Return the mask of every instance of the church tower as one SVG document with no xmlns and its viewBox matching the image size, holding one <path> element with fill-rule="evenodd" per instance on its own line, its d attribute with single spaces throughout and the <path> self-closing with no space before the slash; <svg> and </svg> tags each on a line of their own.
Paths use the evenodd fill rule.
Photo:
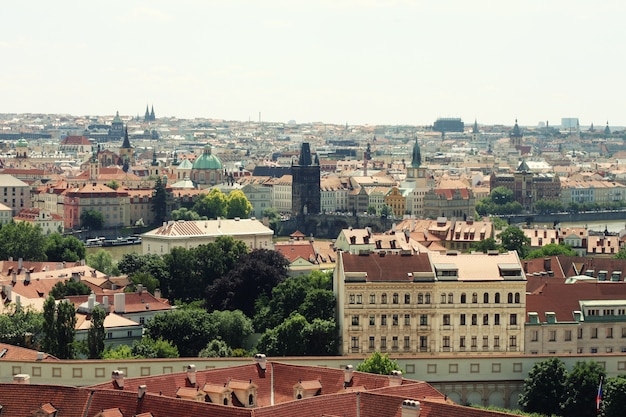
<svg viewBox="0 0 626 417">
<path fill-rule="evenodd" d="M 510 135 L 510 144 L 511 146 L 516 148 L 522 145 L 522 140 L 523 136 L 520 130 L 517 119 L 515 119 L 515 124 L 513 130 L 513 131 Z"/>
<path fill-rule="evenodd" d="M 472 129 L 472 134 L 471 141 L 474 142 L 478 142 L 480 138 L 480 134 L 477 122 L 476 118 Z"/>
<path fill-rule="evenodd" d="M 98 154 L 100 150 L 100 145 L 98 145 L 93 151 L 92 156 L 89 162 L 89 177 L 90 181 L 96 181 L 98 178 L 100 173 L 99 168 L 100 168 L 100 164 L 98 158 Z"/>
<path fill-rule="evenodd" d="M 124 134 L 124 126 L 122 121 L 119 115 L 119 111 L 116 111 L 116 114 L 113 120 L 112 119 L 111 127 L 109 132 L 109 136 L 111 139 L 118 140 L 122 138 Z"/>
<path fill-rule="evenodd" d="M 407 180 L 410 181 L 422 182 L 425 186 L 426 180 L 426 168 L 421 166 L 422 160 L 421 152 L 418 141 L 416 136 L 412 152 L 412 158 L 410 167 L 407 167 Z"/>
<path fill-rule="evenodd" d="M 315 162 L 313 161 L 309 143 L 303 142 L 301 148 L 300 157 L 297 165 L 292 165 L 292 214 L 296 216 L 304 214 L 317 214 L 321 212 L 320 169 L 319 160 L 316 156 Z"/>
<path fill-rule="evenodd" d="M 130 143 L 128 135 L 128 130 L 126 127 L 124 134 L 124 139 L 122 144 L 119 150 L 119 155 L 124 165 L 129 164 L 127 165 L 132 165 L 134 161 L 133 160 L 133 149 Z"/>
</svg>

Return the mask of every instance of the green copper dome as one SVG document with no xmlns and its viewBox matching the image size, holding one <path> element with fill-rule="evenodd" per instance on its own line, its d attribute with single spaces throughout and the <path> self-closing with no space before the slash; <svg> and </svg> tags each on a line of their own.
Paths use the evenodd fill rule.
<svg viewBox="0 0 626 417">
<path fill-rule="evenodd" d="M 211 154 L 211 149 L 208 144 L 204 149 L 202 155 L 195 160 L 193 164 L 192 169 L 197 170 L 222 170 L 222 164 L 219 158 L 215 155 Z"/>
<path fill-rule="evenodd" d="M 18 140 L 15 146 L 18 147 L 28 147 L 28 142 L 23 138 L 22 138 Z"/>
</svg>

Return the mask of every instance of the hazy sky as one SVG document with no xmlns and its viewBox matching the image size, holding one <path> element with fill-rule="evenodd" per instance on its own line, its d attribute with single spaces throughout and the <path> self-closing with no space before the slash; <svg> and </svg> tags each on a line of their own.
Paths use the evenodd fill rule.
<svg viewBox="0 0 626 417">
<path fill-rule="evenodd" d="M 528 1 L 438 0 L 426 1 L 342 0 L 236 0 L 64 1 L 35 0 L 5 3 L 0 16 L 0 113 L 28 112 L 112 115 L 143 115 L 146 105 L 153 105 L 157 116 L 224 118 L 230 120 L 259 120 L 284 122 L 293 119 L 300 123 L 315 121 L 356 124 L 431 124 L 437 117 L 461 117 L 467 123 L 512 124 L 517 117 L 521 125 L 534 125 L 542 120 L 558 126 L 562 117 L 579 117 L 581 125 L 626 125 L 626 90 L 624 58 L 626 2 L 606 0 Z"/>
</svg>

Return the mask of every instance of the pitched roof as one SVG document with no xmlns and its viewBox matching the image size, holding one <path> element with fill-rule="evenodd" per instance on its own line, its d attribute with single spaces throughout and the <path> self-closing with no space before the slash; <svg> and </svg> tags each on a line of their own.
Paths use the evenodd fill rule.
<svg viewBox="0 0 626 417">
<path fill-rule="evenodd" d="M 358 255 L 345 253 L 341 253 L 344 271 L 348 273 L 352 272 L 365 273 L 367 281 L 400 281 L 413 282 L 413 277 L 409 275 L 418 272 L 433 272 L 427 253 L 413 254 L 408 256 L 396 255 L 390 255 L 382 256 L 378 254 Z"/>
</svg>

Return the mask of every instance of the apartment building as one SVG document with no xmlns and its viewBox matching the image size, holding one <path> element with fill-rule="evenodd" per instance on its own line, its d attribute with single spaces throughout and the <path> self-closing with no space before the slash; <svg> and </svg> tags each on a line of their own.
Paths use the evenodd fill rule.
<svg viewBox="0 0 626 417">
<path fill-rule="evenodd" d="M 103 228 L 120 227 L 128 225 L 130 216 L 129 212 L 130 208 L 128 192 L 120 189 L 114 190 L 105 185 L 96 183 L 90 183 L 78 188 L 70 189 L 66 191 L 64 199 L 64 224 L 66 229 L 71 229 L 75 227 L 81 226 L 81 222 L 80 217 L 82 213 L 90 210 L 102 213 L 104 221 Z"/>
<path fill-rule="evenodd" d="M 339 252 L 334 275 L 334 289 L 337 299 L 337 316 L 343 342 L 339 352 L 344 355 L 366 354 L 375 351 L 390 352 L 397 355 L 423 353 L 433 354 L 466 353 L 471 354 L 518 353 L 524 351 L 523 323 L 526 312 L 525 302 L 526 280 L 517 252 L 486 254 L 461 254 L 457 252 L 442 254 L 436 252 L 414 253 L 403 251 L 397 255 L 362 251 L 359 255 Z"/>
<path fill-rule="evenodd" d="M 31 195 L 29 185 L 25 182 L 14 177 L 15 176 L 4 174 L 0 174 L 0 203 L 11 208 L 13 215 L 16 215 L 22 208 L 31 208 Z"/>
</svg>

